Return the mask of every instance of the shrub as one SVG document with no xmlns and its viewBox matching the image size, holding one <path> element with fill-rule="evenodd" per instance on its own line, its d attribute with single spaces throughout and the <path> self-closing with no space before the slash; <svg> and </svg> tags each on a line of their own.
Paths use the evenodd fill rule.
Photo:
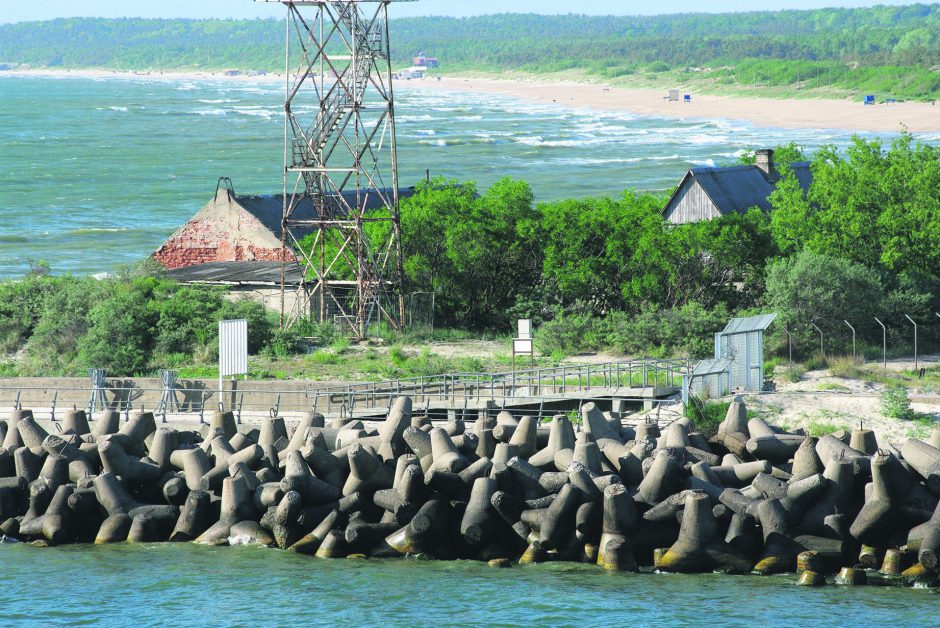
<svg viewBox="0 0 940 628">
<path fill-rule="evenodd" d="M 112 284 L 112 294 L 96 303 L 89 312 L 90 325 L 87 334 L 80 339 L 77 345 L 79 362 L 82 366 L 106 369 L 110 374 L 128 376 L 144 372 L 147 368 L 153 328 L 152 312 L 146 307 L 146 300 L 142 293 L 147 287 L 131 284 Z"/>
<path fill-rule="evenodd" d="M 888 387 L 882 392 L 881 397 L 882 413 L 885 417 L 908 421 L 914 420 L 922 416 L 912 409 L 906 388 L 901 385 Z"/>
<path fill-rule="evenodd" d="M 693 423 L 698 431 L 707 437 L 714 435 L 717 431 L 719 425 L 724 419 L 730 406 L 730 402 L 706 402 L 692 398 L 686 410 L 686 415 Z"/>
<path fill-rule="evenodd" d="M 248 351 L 253 354 L 259 352 L 267 346 L 274 338 L 275 331 L 278 327 L 274 315 L 270 312 L 260 303 L 246 299 L 235 301 L 224 301 L 216 316 L 216 321 L 235 319 L 246 319 L 248 324 Z M 212 338 L 216 340 L 218 328 L 215 324 Z M 298 345 L 295 341 L 292 345 L 295 349 Z M 296 330 L 291 332 L 296 337 Z"/>
<path fill-rule="evenodd" d="M 595 319 L 591 314 L 579 313 L 558 316 L 553 320 L 545 323 L 537 329 L 535 336 L 537 350 L 543 354 L 558 354 L 571 355 L 587 351 L 596 351 L 602 347 L 595 332 Z"/>
</svg>

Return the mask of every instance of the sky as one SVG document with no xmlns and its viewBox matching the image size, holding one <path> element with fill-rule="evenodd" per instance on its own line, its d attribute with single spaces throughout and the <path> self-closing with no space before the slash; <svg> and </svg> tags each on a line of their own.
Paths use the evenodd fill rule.
<svg viewBox="0 0 940 628">
<path fill-rule="evenodd" d="M 420 0 L 415 2 L 400 2 L 390 8 L 392 17 L 407 17 L 429 15 L 466 16 L 495 13 L 524 12 L 550 14 L 641 15 L 687 12 L 718 12 L 787 9 L 810 9 L 826 7 L 861 7 L 879 4 L 892 5 L 912 4 L 916 0 L 767 0 L 759 2 L 752 0 L 711 0 L 707 3 L 700 0 L 659 0 L 655 2 L 640 2 L 632 0 Z M 255 2 L 251 0 L 152 0 L 148 2 L 121 0 L 42 0 L 31 2 L 16 0 L 1 0 L 0 22 L 14 22 L 65 17 L 236 18 L 281 17 L 285 12 L 278 3 Z"/>
</svg>

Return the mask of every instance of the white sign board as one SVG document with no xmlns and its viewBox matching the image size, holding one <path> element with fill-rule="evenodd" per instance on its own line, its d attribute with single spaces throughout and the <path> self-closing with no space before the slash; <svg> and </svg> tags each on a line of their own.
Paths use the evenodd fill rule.
<svg viewBox="0 0 940 628">
<path fill-rule="evenodd" d="M 513 340 L 513 353 L 519 355 L 533 355 L 533 342 L 531 338 L 518 338 Z"/>
<path fill-rule="evenodd" d="M 530 319 L 518 319 L 518 339 L 532 339 L 532 328 Z"/>
<path fill-rule="evenodd" d="M 219 322 L 219 372 L 220 378 L 232 375 L 248 374 L 248 363 L 247 359 L 248 351 L 247 345 L 248 339 L 246 320 L 224 320 Z"/>
</svg>

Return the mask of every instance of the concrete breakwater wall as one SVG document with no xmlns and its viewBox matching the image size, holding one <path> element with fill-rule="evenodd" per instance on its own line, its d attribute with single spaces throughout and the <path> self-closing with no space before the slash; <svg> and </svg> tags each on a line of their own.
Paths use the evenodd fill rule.
<svg viewBox="0 0 940 628">
<path fill-rule="evenodd" d="M 561 414 L 542 426 L 532 417 L 501 413 L 467 422 L 458 417 L 436 425 L 413 412 L 410 398 L 398 398 L 378 428 L 367 432 L 359 421 L 331 420 L 310 412 L 291 432 L 281 418 L 267 418 L 260 428 L 240 431 L 230 413 L 216 412 L 203 432 L 160 429 L 150 412 L 137 412 L 125 423 L 115 412 L 102 412 L 91 424 L 81 409 L 66 413 L 59 434 L 47 434 L 28 410 L 14 409 L 0 425 L 0 530 L 6 537 L 38 544 L 192 541 L 205 544 L 260 544 L 323 557 L 428 555 L 439 559 L 485 559 L 495 566 L 561 560 L 595 563 L 609 571 L 633 571 L 650 566 L 667 572 L 800 573 L 801 584 L 823 584 L 829 575 L 842 584 L 936 582 L 940 548 L 940 431 L 928 443 L 911 438 L 899 450 L 882 443 L 867 429 L 817 439 L 783 431 L 746 415 L 743 403 L 733 402 L 715 437 L 706 439 L 684 418 L 663 429 L 651 423 L 628 427 L 590 402 L 582 407 L 580 426 Z"/>
</svg>

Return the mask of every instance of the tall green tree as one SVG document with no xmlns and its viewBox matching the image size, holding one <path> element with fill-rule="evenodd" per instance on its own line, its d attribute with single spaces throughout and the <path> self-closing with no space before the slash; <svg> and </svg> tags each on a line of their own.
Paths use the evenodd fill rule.
<svg viewBox="0 0 940 628">
<path fill-rule="evenodd" d="M 537 282 L 541 268 L 541 250 L 536 239 L 539 218 L 528 183 L 503 178 L 479 197 L 473 184 L 437 179 L 419 185 L 414 196 L 401 202 L 403 265 L 412 290 L 433 290 L 437 320 L 441 323 L 475 328 L 504 327 L 510 323 L 509 309 L 520 293 Z"/>
</svg>

